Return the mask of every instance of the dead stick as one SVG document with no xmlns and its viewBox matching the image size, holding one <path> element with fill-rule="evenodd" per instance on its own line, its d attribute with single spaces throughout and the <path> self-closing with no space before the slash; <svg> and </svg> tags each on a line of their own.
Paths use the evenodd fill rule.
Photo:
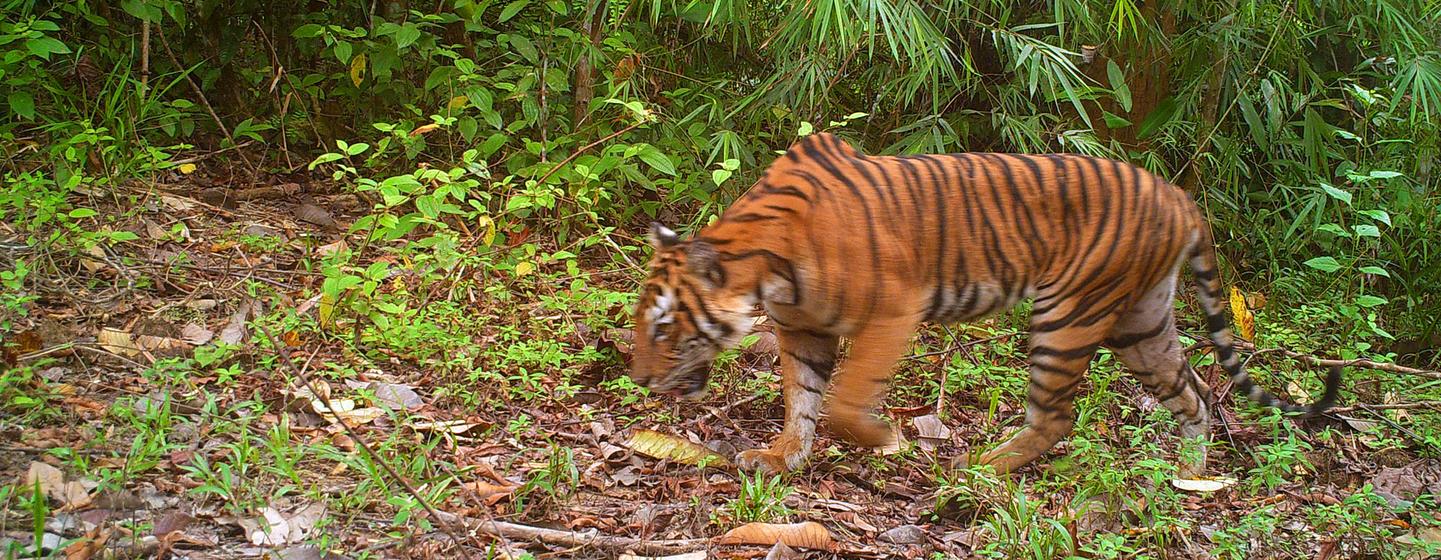
<svg viewBox="0 0 1441 560">
<path fill-rule="evenodd" d="M 1338 407 L 1331 408 L 1326 412 L 1342 413 L 1351 412 L 1359 410 L 1403 410 L 1426 409 L 1441 410 L 1441 401 L 1422 401 L 1420 402 L 1394 403 L 1384 404 L 1361 404 L 1352 406 Z"/>
<path fill-rule="evenodd" d="M 1272 348 L 1258 349 L 1253 344 L 1237 339 L 1233 344 L 1237 350 L 1251 352 L 1255 355 L 1268 354 L 1279 354 L 1314 365 L 1326 367 L 1334 366 L 1349 367 L 1358 367 L 1393 373 L 1422 377 L 1441 381 L 1441 372 L 1412 368 L 1395 364 L 1378 362 L 1362 359 L 1342 360 L 1322 358 L 1312 355 L 1281 348 Z M 1215 345 L 1208 341 L 1201 341 L 1187 348 L 1187 353 L 1196 349 Z"/>
<path fill-rule="evenodd" d="M 589 546 L 618 551 L 630 551 L 643 554 L 667 554 L 692 551 L 709 543 L 709 539 L 649 540 L 601 534 L 597 532 L 579 532 L 536 527 L 499 521 L 486 521 L 471 524 L 475 530 L 485 534 L 497 537 L 551 545 L 574 547 L 584 547 Z"/>
</svg>

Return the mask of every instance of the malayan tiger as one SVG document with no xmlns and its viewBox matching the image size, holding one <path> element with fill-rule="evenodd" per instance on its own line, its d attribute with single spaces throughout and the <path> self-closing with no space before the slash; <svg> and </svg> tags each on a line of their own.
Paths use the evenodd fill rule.
<svg viewBox="0 0 1441 560">
<path fill-rule="evenodd" d="M 922 322 L 951 323 L 977 319 L 1033 298 L 1029 340 L 1029 385 L 1024 426 L 1000 446 L 979 456 L 979 461 L 1005 474 L 1033 461 L 1072 431 L 1074 424 L 1073 399 L 1097 349 L 1106 346 L 1174 416 L 1182 437 L 1209 441 L 1211 392 L 1181 353 L 1173 311 L 1182 263 L 1190 263 L 1216 355 L 1238 390 L 1260 404 L 1310 415 L 1325 409 L 1335 401 L 1341 368 L 1329 370 L 1322 399 L 1307 408 L 1281 402 L 1256 385 L 1243 370 L 1230 337 L 1212 237 L 1198 207 L 1185 192 L 1135 165 L 1071 154 L 1032 155 L 981 153 L 888 157 L 864 156 L 833 134 L 804 136 L 771 164 L 760 180 L 717 219 L 687 240 L 655 223 L 649 235 L 655 251 L 635 309 L 631 379 L 655 392 L 695 398 L 705 393 L 713 358 L 751 331 L 753 307 L 759 303 L 773 324 L 779 340 L 785 411 L 784 429 L 768 449 L 744 450 L 736 460 L 742 468 L 772 473 L 797 469 L 809 456 L 826 392 L 828 425 L 836 435 L 863 447 L 894 444 L 896 429 L 876 414 L 890 384 L 893 366 L 907 353 L 909 339 Z M 1181 477 L 1192 478 L 1204 473 L 1205 446 L 1179 464 Z M 841 336 L 851 340 L 851 349 L 833 379 Z"/>
</svg>

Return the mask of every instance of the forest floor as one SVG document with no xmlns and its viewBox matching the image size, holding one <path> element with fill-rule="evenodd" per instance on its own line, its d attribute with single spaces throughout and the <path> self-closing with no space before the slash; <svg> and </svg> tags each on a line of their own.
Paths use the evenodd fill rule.
<svg viewBox="0 0 1441 560">
<path fill-rule="evenodd" d="M 1224 397 L 1209 466 L 1213 489 L 1182 489 L 1173 481 L 1176 441 L 1172 419 L 1104 354 L 1083 391 L 1077 432 L 1049 454 L 1008 480 L 946 468 L 951 459 L 1001 440 L 1022 418 L 1025 335 L 1010 316 L 956 329 L 927 328 L 903 366 L 886 412 L 902 427 L 907 443 L 887 454 L 857 450 L 821 434 L 812 463 L 787 478 L 761 481 L 740 476 L 725 461 L 737 450 L 763 445 L 779 430 L 782 414 L 773 338 L 763 331 L 721 360 L 710 396 L 697 404 L 644 396 L 625 379 L 625 308 L 639 272 L 590 256 L 525 273 L 462 265 L 447 282 L 410 274 L 412 263 L 342 232 L 361 209 L 355 196 L 282 180 L 237 190 L 178 174 L 157 185 L 131 184 L 113 193 L 83 195 L 110 220 L 100 227 L 133 232 L 135 239 L 77 255 L 54 254 L 37 299 L 7 339 L 0 425 L 0 552 L 29 557 L 36 537 L 68 559 L 126 557 L 430 558 L 681 556 L 685 558 L 891 557 L 1423 558 L 1441 548 L 1441 467 L 1434 433 L 1436 381 L 1352 368 L 1339 411 L 1301 424 Z M 361 269 L 383 263 L 373 288 L 381 312 L 361 321 L 323 297 L 322 255 L 357 250 Z M 1319 370 L 1272 354 L 1251 361 L 1267 386 L 1299 401 L 1319 393 Z M 1307 333 L 1261 311 L 1260 324 L 1300 342 Z M 1217 367 L 1200 367 L 1219 395 L 1227 389 Z"/>
</svg>

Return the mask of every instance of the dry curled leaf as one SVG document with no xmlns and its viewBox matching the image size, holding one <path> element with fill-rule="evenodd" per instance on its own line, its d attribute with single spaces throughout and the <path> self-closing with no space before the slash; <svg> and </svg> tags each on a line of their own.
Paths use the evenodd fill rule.
<svg viewBox="0 0 1441 560">
<path fill-rule="evenodd" d="M 703 462 L 710 466 L 724 466 L 729 464 L 726 460 L 703 446 L 681 438 L 649 430 L 639 430 L 632 435 L 625 445 L 634 451 L 654 458 L 692 465 L 699 465 Z"/>
<path fill-rule="evenodd" d="M 834 549 L 835 543 L 831 533 L 823 526 L 814 522 L 809 521 L 800 523 L 784 524 L 760 523 L 749 523 L 731 530 L 717 540 L 718 544 L 733 544 L 772 545 L 783 542 L 786 546 L 829 551 Z"/>
</svg>

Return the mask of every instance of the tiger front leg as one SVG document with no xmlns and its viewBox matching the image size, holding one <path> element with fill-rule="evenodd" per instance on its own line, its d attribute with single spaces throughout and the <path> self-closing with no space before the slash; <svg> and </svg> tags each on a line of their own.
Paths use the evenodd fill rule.
<svg viewBox="0 0 1441 560">
<path fill-rule="evenodd" d="M 780 348 L 786 416 L 784 429 L 769 448 L 744 451 L 738 455 L 737 462 L 741 468 L 768 474 L 787 472 L 800 466 L 810 454 L 823 398 L 835 366 L 839 339 L 833 336 L 802 331 L 779 331 L 778 338 Z"/>
<path fill-rule="evenodd" d="M 891 446 L 898 442 L 898 434 L 894 426 L 876 414 L 889 388 L 895 365 L 907 349 L 907 343 L 916 326 L 916 321 L 898 321 L 876 322 L 863 329 L 856 337 L 832 391 L 828 417 L 831 430 L 837 435 L 859 446 L 876 448 Z"/>
</svg>

